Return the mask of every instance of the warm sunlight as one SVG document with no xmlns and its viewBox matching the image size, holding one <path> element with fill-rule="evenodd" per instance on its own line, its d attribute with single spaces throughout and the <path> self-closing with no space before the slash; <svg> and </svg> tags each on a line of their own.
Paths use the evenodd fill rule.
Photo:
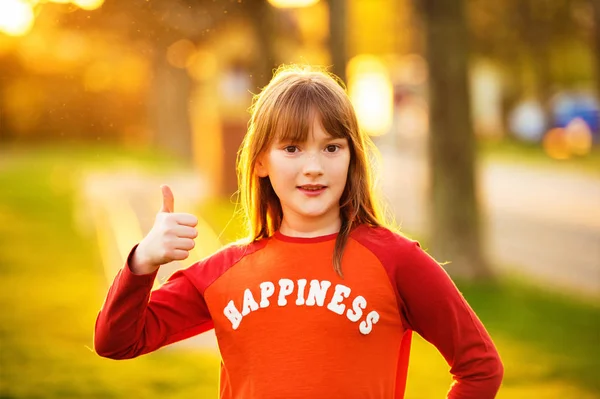
<svg viewBox="0 0 600 399">
<path fill-rule="evenodd" d="M 368 134 L 376 136 L 384 134 L 388 132 L 392 123 L 393 105 L 393 95 L 392 86 L 388 71 L 382 61 L 373 56 L 367 55 L 360 55 L 350 60 L 347 67 L 348 75 L 348 83 L 349 94 L 355 107 L 358 119 L 361 126 Z"/>
<path fill-rule="evenodd" d="M 270 4 L 271 4 L 275 7 L 282 8 L 291 8 L 306 7 L 311 6 L 319 2 L 319 0 L 268 0 Z"/>
<path fill-rule="evenodd" d="M 0 31 L 11 36 L 23 36 L 30 30 L 33 25 L 34 19 L 34 14 L 30 4 L 21 0 L 2 0 L 0 3 Z"/>
<path fill-rule="evenodd" d="M 105 0 L 72 0 L 72 3 L 77 6 L 85 10 L 94 10 L 99 8 L 103 5 L 104 1 Z"/>
<path fill-rule="evenodd" d="M 34 23 L 36 14 L 41 2 L 37 0 L 0 0 L 0 33 L 4 33 L 10 36 L 24 36 L 30 31 Z M 61 4 L 67 4 L 71 3 L 80 8 L 86 10 L 93 10 L 97 9 L 103 5 L 104 0 L 47 0 L 46 2 Z M 34 6 L 36 11 L 34 13 Z"/>
<path fill-rule="evenodd" d="M 473 398 L 524 399 L 600 399 L 600 305 L 600 78 L 600 28 L 600 0 L 464 0 L 459 13 L 454 2 L 415 0 L 0 0 L 0 310 L 0 368 L 0 399 L 126 398 L 169 399 L 236 397 L 401 397 L 406 399 L 459 397 L 467 389 Z M 357 131 L 345 147 L 320 146 L 316 167 L 306 148 L 272 147 L 284 125 L 302 127 L 303 106 L 318 103 L 328 122 Z M 266 178 L 257 177 L 252 163 L 277 161 Z M 451 349 L 461 355 L 447 362 Z"/>
</svg>

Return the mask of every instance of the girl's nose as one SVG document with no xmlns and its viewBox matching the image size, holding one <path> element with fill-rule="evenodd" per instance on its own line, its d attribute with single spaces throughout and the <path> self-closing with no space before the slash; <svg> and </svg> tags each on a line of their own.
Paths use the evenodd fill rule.
<svg viewBox="0 0 600 399">
<path fill-rule="evenodd" d="M 303 168 L 303 173 L 308 176 L 314 175 L 317 176 L 323 174 L 323 169 L 319 155 L 313 154 L 307 154 Z"/>
</svg>

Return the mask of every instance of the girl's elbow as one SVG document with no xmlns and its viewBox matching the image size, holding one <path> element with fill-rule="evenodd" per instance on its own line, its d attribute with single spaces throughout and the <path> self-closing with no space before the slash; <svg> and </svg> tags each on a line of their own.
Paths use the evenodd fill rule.
<svg viewBox="0 0 600 399">
<path fill-rule="evenodd" d="M 115 360 L 119 360 L 130 359 L 140 355 L 130 348 L 126 348 L 124 349 L 116 347 L 113 342 L 109 339 L 100 335 L 94 335 L 94 350 L 96 354 L 102 357 Z"/>
<path fill-rule="evenodd" d="M 101 341 L 95 340 L 94 345 L 94 349 L 95 353 L 101 357 L 102 357 L 110 359 L 117 360 L 123 359 L 122 358 L 118 352 L 106 345 Z"/>
<path fill-rule="evenodd" d="M 496 364 L 495 371 L 493 375 L 494 380 L 497 382 L 498 388 L 501 384 L 504 376 L 504 366 L 499 356 L 497 356 L 496 360 Z"/>
<path fill-rule="evenodd" d="M 504 366 L 498 354 L 496 354 L 492 361 L 489 365 L 488 380 L 490 387 L 494 386 L 493 387 L 494 392 L 497 392 L 500 388 L 504 375 Z"/>
</svg>

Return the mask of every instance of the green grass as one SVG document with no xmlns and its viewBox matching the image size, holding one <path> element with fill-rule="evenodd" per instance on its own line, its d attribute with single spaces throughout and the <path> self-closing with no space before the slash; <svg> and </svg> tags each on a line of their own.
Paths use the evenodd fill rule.
<svg viewBox="0 0 600 399">
<path fill-rule="evenodd" d="M 107 289 L 94 237 L 85 235 L 76 229 L 73 217 L 73 197 L 77 173 L 84 168 L 110 168 L 130 163 L 131 156 L 104 148 L 72 147 L 1 151 L 0 156 L 0 303 L 0 398 L 153 398 L 158 396 L 171 398 L 216 397 L 219 359 L 214 356 L 166 349 L 132 361 L 113 361 L 101 358 L 91 351 L 94 321 Z M 135 161 L 153 168 L 161 167 L 176 168 L 175 164 L 167 159 L 158 159 L 146 152 L 135 152 Z"/>
<path fill-rule="evenodd" d="M 518 383 L 528 368 L 543 367 L 543 376 L 555 381 L 560 380 L 567 381 L 600 395 L 600 380 L 597 373 L 600 368 L 600 306 L 591 302 L 566 295 L 545 291 L 526 282 L 510 279 L 504 279 L 496 284 L 459 284 L 464 295 L 471 303 L 489 330 L 498 338 L 501 350 L 505 342 L 515 341 L 528 348 L 526 352 L 537 353 L 540 357 L 534 356 L 521 359 L 519 368 L 523 369 L 521 373 L 510 372 L 505 384 Z M 540 362 L 544 358 L 548 359 L 546 363 Z M 514 360 L 509 357 L 508 361 Z"/>
<path fill-rule="evenodd" d="M 135 165 L 141 168 L 176 170 L 181 165 L 150 152 L 78 146 L 60 148 L 14 149 L 0 152 L 0 306 L 0 398 L 217 398 L 219 359 L 211 355 L 190 351 L 164 349 L 133 360 L 115 361 L 100 358 L 91 351 L 94 320 L 106 293 L 106 285 L 94 235 L 77 230 L 74 218 L 74 195 L 78 173 L 88 168 L 112 168 Z M 600 398 L 600 385 L 597 376 L 600 365 L 600 308 L 584 301 L 541 290 L 521 281 L 504 279 L 496 284 L 476 285 L 463 283 L 459 286 L 492 335 L 504 360 L 506 375 L 499 398 Z M 451 381 L 446 364 L 434 347 L 415 336 L 409 376 L 407 399 L 444 397 Z M 230 201 L 215 200 L 201 205 L 198 210 L 217 232 L 221 232 L 229 221 L 233 206 Z M 239 220 L 234 219 L 223 232 L 224 241 L 240 238 Z"/>
</svg>

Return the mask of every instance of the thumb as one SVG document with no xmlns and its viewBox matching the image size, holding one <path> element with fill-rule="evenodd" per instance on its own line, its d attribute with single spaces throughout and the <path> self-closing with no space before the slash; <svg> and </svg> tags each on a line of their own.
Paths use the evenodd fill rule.
<svg viewBox="0 0 600 399">
<path fill-rule="evenodd" d="M 160 211 L 163 212 L 170 213 L 174 212 L 174 197 L 172 192 L 169 186 L 165 185 L 161 186 L 163 200 L 162 207 Z"/>
</svg>

